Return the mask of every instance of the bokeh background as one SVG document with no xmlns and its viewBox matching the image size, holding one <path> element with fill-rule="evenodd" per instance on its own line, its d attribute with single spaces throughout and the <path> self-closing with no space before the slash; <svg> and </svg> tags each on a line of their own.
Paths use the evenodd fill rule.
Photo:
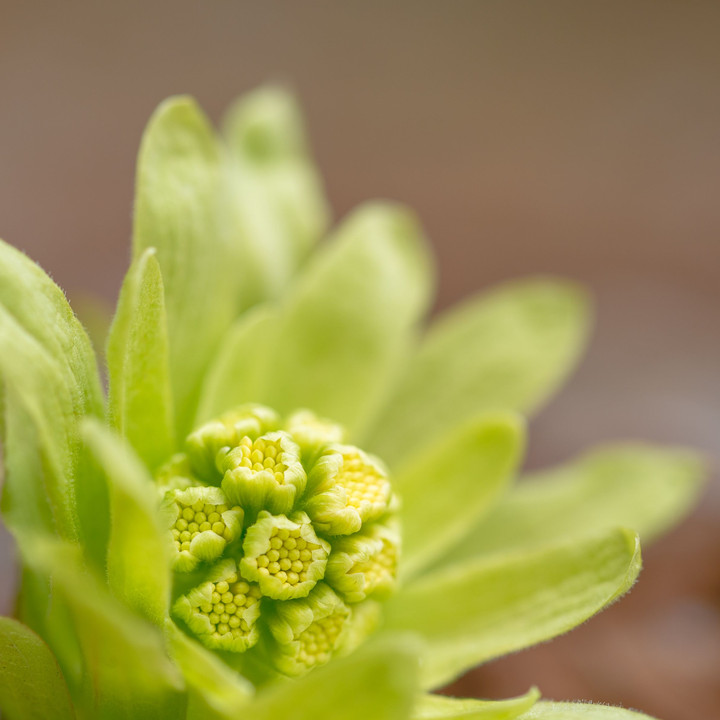
<svg viewBox="0 0 720 720">
<path fill-rule="evenodd" d="M 558 462 L 600 441 L 629 437 L 699 447 L 713 460 L 720 449 L 720 3 L 634 1 L 585 3 L 569 1 L 251 2 L 169 0 L 161 2 L 44 2 L 0 0 L 0 236 L 32 255 L 77 300 L 91 293 L 113 302 L 128 261 L 135 154 L 143 127 L 156 104 L 171 93 L 193 93 L 216 121 L 234 96 L 271 79 L 294 87 L 306 111 L 310 133 L 336 217 L 368 197 L 390 197 L 417 209 L 433 242 L 440 269 L 439 310 L 494 282 L 520 275 L 551 272 L 585 282 L 594 293 L 599 320 L 586 360 L 563 392 L 531 426 L 530 468 Z M 453 687 L 456 692 L 495 698 L 522 692 L 535 683 L 550 698 L 599 700 L 639 708 L 668 720 L 720 717 L 720 482 L 716 471 L 699 507 L 684 525 L 645 552 L 645 571 L 631 595 L 588 624 L 555 641 L 473 671 Z M 0 541 L 0 610 L 9 611 L 14 580 L 12 546 L 4 533 Z"/>
</svg>

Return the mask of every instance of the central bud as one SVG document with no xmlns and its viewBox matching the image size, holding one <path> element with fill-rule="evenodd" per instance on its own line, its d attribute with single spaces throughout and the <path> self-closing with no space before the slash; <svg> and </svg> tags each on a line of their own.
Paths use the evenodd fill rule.
<svg viewBox="0 0 720 720">
<path fill-rule="evenodd" d="M 380 460 L 345 442 L 343 428 L 304 409 L 284 419 L 268 408 L 254 405 L 241 407 L 196 429 L 185 441 L 185 451 L 171 459 L 157 474 L 174 555 L 175 587 L 173 614 L 207 648 L 246 654 L 246 658 L 288 675 L 299 675 L 358 645 L 379 621 L 379 601 L 395 589 L 399 548 L 396 506 L 388 473 Z"/>
</svg>

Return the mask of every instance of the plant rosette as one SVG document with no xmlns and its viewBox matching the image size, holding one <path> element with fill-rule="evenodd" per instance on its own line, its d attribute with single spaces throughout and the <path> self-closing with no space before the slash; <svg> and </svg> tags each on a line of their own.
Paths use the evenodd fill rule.
<svg viewBox="0 0 720 720">
<path fill-rule="evenodd" d="M 326 236 L 329 215 L 292 98 L 272 87 L 250 94 L 232 107 L 219 137 L 191 99 L 173 98 L 160 105 L 143 137 L 138 166 L 131 262 L 107 339 L 107 401 L 89 338 L 58 287 L 24 254 L 0 242 L 0 374 L 3 380 L 4 519 L 17 541 L 23 565 L 17 619 L 0 619 L 0 707 L 8 720 L 90 718 L 218 719 L 343 718 L 630 719 L 641 714 L 600 705 L 543 702 L 536 691 L 504 701 L 462 700 L 430 694 L 474 666 L 568 631 L 627 592 L 641 566 L 638 536 L 649 541 L 680 519 L 693 504 L 704 471 L 700 459 L 687 450 L 625 444 L 603 447 L 562 465 L 515 480 L 523 456 L 525 423 L 571 371 L 586 341 L 589 311 L 583 291 L 567 281 L 535 279 L 502 285 L 439 316 L 424 334 L 420 329 L 432 297 L 432 262 L 419 225 L 409 210 L 390 203 L 367 203 Z"/>
</svg>

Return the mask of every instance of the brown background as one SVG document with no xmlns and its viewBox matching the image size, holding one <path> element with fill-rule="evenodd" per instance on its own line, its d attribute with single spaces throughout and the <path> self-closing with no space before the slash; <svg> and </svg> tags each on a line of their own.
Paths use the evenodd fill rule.
<svg viewBox="0 0 720 720">
<path fill-rule="evenodd" d="M 215 120 L 233 96 L 266 80 L 284 80 L 296 88 L 306 110 L 313 142 L 337 217 L 365 198 L 380 196 L 403 200 L 418 210 L 434 243 L 440 267 L 440 308 L 496 281 L 529 273 L 561 273 L 586 283 L 594 290 L 599 320 L 587 360 L 565 390 L 533 425 L 529 466 L 556 462 L 598 441 L 626 437 L 687 444 L 720 455 L 720 132 L 720 4 L 685 2 L 423 2 L 293 3 L 168 0 L 164 2 L 0 2 L 0 235 L 37 259 L 73 297 L 93 292 L 113 301 L 127 261 L 134 160 L 143 125 L 159 99 L 179 91 L 194 94 Z M 601 700 L 638 707 L 668 720 L 720 718 L 720 484 L 715 477 L 692 519 L 646 553 L 643 578 L 631 596 L 565 638 L 476 670 L 457 685 L 462 692 L 493 697 L 520 692 L 536 682 L 547 697 Z M 11 548 L 2 538 L 0 602 L 7 610 L 12 591 Z"/>
</svg>

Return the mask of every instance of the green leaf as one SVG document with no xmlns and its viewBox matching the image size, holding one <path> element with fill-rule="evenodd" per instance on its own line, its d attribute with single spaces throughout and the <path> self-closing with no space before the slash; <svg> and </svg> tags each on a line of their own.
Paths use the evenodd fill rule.
<svg viewBox="0 0 720 720">
<path fill-rule="evenodd" d="M 104 488 L 89 465 L 78 440 L 77 419 L 84 415 L 103 416 L 103 402 L 95 359 L 88 337 L 69 307 L 63 293 L 39 267 L 19 251 L 0 241 L 0 371 L 7 393 L 5 408 L 5 458 L 8 469 L 2 504 L 6 522 L 17 532 L 20 527 L 44 528 L 47 532 L 58 532 L 68 538 L 82 537 L 102 555 L 107 531 Z M 52 501 L 54 516 L 52 521 L 46 498 Z"/>
<path fill-rule="evenodd" d="M 150 248 L 137 258 L 128 272 L 121 291 L 116 315 L 109 334 L 107 352 L 110 396 L 109 411 L 114 426 L 129 442 L 144 462 L 153 470 L 168 459 L 174 450 L 174 434 L 172 400 L 169 373 L 167 326 L 162 278 L 154 249 Z"/>
<path fill-rule="evenodd" d="M 207 650 L 201 645 L 183 633 L 172 621 L 168 620 L 165 627 L 171 656 L 182 672 L 188 687 L 189 698 L 187 720 L 222 720 L 229 717 L 233 720 L 242 716 L 244 708 L 253 697 L 254 687 L 238 673 L 222 662 L 216 654 Z"/>
<path fill-rule="evenodd" d="M 560 703 L 543 701 L 538 703 L 527 713 L 520 716 L 519 720 L 654 720 L 649 716 L 638 712 L 610 706 L 581 703 Z"/>
<path fill-rule="evenodd" d="M 296 720 L 336 720 L 340 710 L 343 720 L 398 720 L 408 718 L 416 694 L 418 646 L 408 638 L 387 638 L 368 645 L 346 658 L 333 661 L 324 667 L 315 670 L 296 682 L 284 682 L 269 689 L 247 708 L 247 716 L 257 720 L 276 720 L 281 717 Z M 228 716 L 227 720 L 234 720 L 236 716 Z"/>
<path fill-rule="evenodd" d="M 520 460 L 524 444 L 524 428 L 521 418 L 507 413 L 486 416 L 468 423 L 458 431 L 447 434 L 424 451 L 416 454 L 404 468 L 398 470 L 394 486 L 402 499 L 401 514 L 404 529 L 402 570 L 407 577 L 428 566 L 468 533 L 508 484 Z"/>
<path fill-rule="evenodd" d="M 69 687 L 78 688 L 82 676 L 82 652 L 72 626 L 72 618 L 66 604 L 47 575 L 21 564 L 21 585 L 16 606 L 18 619 L 43 638 L 51 649 L 60 666 Z"/>
<path fill-rule="evenodd" d="M 268 351 L 266 403 L 283 413 L 304 407 L 344 424 L 350 433 L 359 433 L 375 413 L 398 369 L 412 339 L 414 327 L 426 306 L 430 290 L 430 270 L 426 247 L 415 219 L 409 212 L 397 206 L 378 203 L 365 206 L 353 214 L 337 232 L 335 239 L 316 257 L 284 304 L 276 331 L 276 343 Z"/>
<path fill-rule="evenodd" d="M 242 302 L 243 306 L 280 294 L 315 243 L 324 235 L 328 225 L 329 210 L 305 140 L 300 111 L 292 95 L 279 87 L 267 87 L 245 95 L 230 108 L 224 122 L 225 134 L 230 150 L 229 176 L 233 194 L 232 203 L 236 228 L 240 236 L 241 261 L 239 268 L 243 293 Z"/>
<path fill-rule="evenodd" d="M 43 640 L 22 624 L 10 618 L 2 617 L 0 621 L 0 708 L 7 720 L 72 720 L 75 716 L 67 686 L 56 660 Z"/>
<path fill-rule="evenodd" d="M 401 590 L 386 605 L 386 626 L 388 630 L 406 630 L 420 633 L 427 642 L 427 652 L 422 666 L 424 687 L 439 687 L 471 667 L 487 660 L 548 639 L 565 632 L 586 620 L 629 589 L 639 573 L 641 563 L 638 537 L 626 530 L 615 530 L 596 537 L 568 542 L 553 547 L 466 564 L 462 563 L 425 576 Z"/>
<path fill-rule="evenodd" d="M 70 389 L 59 365 L 36 339 L 23 329 L 4 307 L 0 306 L 0 372 L 5 384 L 5 397 L 8 477 L 3 494 L 3 513 L 10 528 L 41 527 L 69 539 L 77 539 L 80 535 L 74 475 L 78 452 L 77 429 Z"/>
<path fill-rule="evenodd" d="M 51 442 L 47 437 L 48 429 L 43 426 L 42 411 L 36 407 L 25 405 L 29 395 L 23 391 L 23 384 L 6 383 L 3 400 L 4 410 L 4 433 L 3 442 L 4 470 L 2 500 L 2 509 L 5 523 L 15 534 L 24 528 L 42 529 L 49 533 L 54 532 L 56 527 L 49 499 L 52 486 L 58 482 L 62 485 L 62 481 L 53 477 L 51 468 L 42 461 L 46 453 L 43 449 L 43 443 Z M 8 361 L 0 359 L 0 369 L 5 376 Z M 47 407 L 50 403 L 51 394 L 41 402 Z M 4 313 L 0 307 L 0 326 Z M 40 423 L 40 429 L 35 423 L 37 417 Z M 58 422 L 54 428 L 59 429 L 62 425 Z"/>
<path fill-rule="evenodd" d="M 588 320 L 587 300 L 579 288 L 569 283 L 549 280 L 530 280 L 503 286 L 469 301 L 442 316 L 432 328 L 404 376 L 396 395 L 375 427 L 370 444 L 371 449 L 392 464 L 414 451 L 427 441 L 485 410 L 506 409 L 526 413 L 534 411 L 555 389 L 573 367 L 584 345 Z"/>
<path fill-rule="evenodd" d="M 109 593 L 98 577 L 83 564 L 79 547 L 46 538 L 25 538 L 18 544 L 24 561 L 36 572 L 51 576 L 54 589 L 70 609 L 75 635 L 82 649 L 83 669 L 79 674 L 80 686 L 71 688 L 77 704 L 87 709 L 83 716 L 101 718 L 105 720 L 133 720 L 140 717 L 151 717 L 157 720 L 176 720 L 184 705 L 182 680 L 176 668 L 166 656 L 161 630 L 131 612 Z"/>
<path fill-rule="evenodd" d="M 105 366 L 105 348 L 115 309 L 113 304 L 105 297 L 90 292 L 80 291 L 70 292 L 68 299 L 79 321 L 87 333 L 100 367 Z"/>
<path fill-rule="evenodd" d="M 530 475 L 505 496 L 489 516 L 452 554 L 454 559 L 492 553 L 505 553 L 570 537 L 592 534 L 620 525 L 636 529 L 644 543 L 654 538 L 676 523 L 693 505 L 706 472 L 704 464 L 698 455 L 690 451 L 629 444 L 600 448 L 562 466 Z"/>
<path fill-rule="evenodd" d="M 459 699 L 436 695 L 423 695 L 416 706 L 413 716 L 413 720 L 429 720 L 435 718 L 459 718 L 463 720 L 513 720 L 532 707 L 536 702 L 541 694 L 533 687 L 526 695 L 502 701 L 490 701 L 470 699 Z"/>
<path fill-rule="evenodd" d="M 264 394 L 264 387 L 266 380 L 266 347 L 274 341 L 273 331 L 277 321 L 277 310 L 266 306 L 261 306 L 243 314 L 228 334 L 207 372 L 201 393 L 195 427 L 219 416 L 235 407 L 248 403 L 258 402 Z"/>
<path fill-rule="evenodd" d="M 170 368 L 178 437 L 186 434 L 193 419 L 201 380 L 206 367 L 235 316 L 237 307 L 237 252 L 234 248 L 226 214 L 228 198 L 218 141 L 206 118 L 190 98 L 176 97 L 162 103 L 151 119 L 143 138 L 138 163 L 133 242 L 135 260 L 151 247 L 156 248 L 164 285 L 169 338 Z"/>
<path fill-rule="evenodd" d="M 60 366 L 71 393 L 73 406 L 77 413 L 101 416 L 103 411 L 103 398 L 94 354 L 88 336 L 70 308 L 62 291 L 43 271 L 40 267 L 19 251 L 0 240 L 0 303 L 24 330 L 36 340 Z"/>
<path fill-rule="evenodd" d="M 156 485 L 147 470 L 127 446 L 115 435 L 97 422 L 88 420 L 82 427 L 83 437 L 105 473 L 109 487 L 111 527 L 107 558 L 107 572 L 110 588 L 116 597 L 157 624 L 163 624 L 168 612 L 171 583 L 170 573 L 171 551 L 169 529 L 170 521 L 164 527 L 159 510 L 159 499 Z"/>
</svg>

